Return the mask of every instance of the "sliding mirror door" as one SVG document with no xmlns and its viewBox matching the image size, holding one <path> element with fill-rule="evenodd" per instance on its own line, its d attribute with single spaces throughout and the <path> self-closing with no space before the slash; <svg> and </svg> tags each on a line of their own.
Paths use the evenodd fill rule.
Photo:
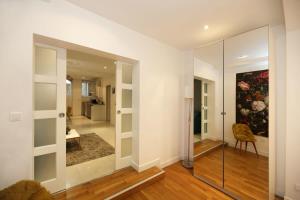
<svg viewBox="0 0 300 200">
<path fill-rule="evenodd" d="M 222 116 L 221 114 L 223 109 L 222 105 L 223 99 L 222 89 L 223 79 L 223 42 L 219 42 L 214 44 L 202 47 L 195 50 L 194 65 L 194 165 L 193 172 L 196 177 L 216 187 L 223 187 L 223 137 Z"/>
<path fill-rule="evenodd" d="M 241 199 L 269 199 L 268 182 L 268 151 L 269 145 L 268 134 L 269 108 L 268 110 L 269 100 L 268 52 L 268 27 L 264 27 L 224 40 L 224 107 L 226 114 L 224 117 L 224 141 L 227 145 L 224 148 L 224 189 L 236 195 Z"/>
</svg>

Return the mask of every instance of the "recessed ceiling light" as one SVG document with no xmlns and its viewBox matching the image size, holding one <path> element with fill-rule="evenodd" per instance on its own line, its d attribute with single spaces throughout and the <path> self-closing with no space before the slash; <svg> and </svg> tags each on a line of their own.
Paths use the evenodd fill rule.
<svg viewBox="0 0 300 200">
<path fill-rule="evenodd" d="M 248 57 L 248 55 L 243 55 L 236 57 L 239 59 L 243 59 Z"/>
<path fill-rule="evenodd" d="M 208 25 L 204 25 L 204 30 L 208 30 L 209 26 Z"/>
<path fill-rule="evenodd" d="M 104 66 L 104 69 L 107 69 L 107 66 Z"/>
</svg>

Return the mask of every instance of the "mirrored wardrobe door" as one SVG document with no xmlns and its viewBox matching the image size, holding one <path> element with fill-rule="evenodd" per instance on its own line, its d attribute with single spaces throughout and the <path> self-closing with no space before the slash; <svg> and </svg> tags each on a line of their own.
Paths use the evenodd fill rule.
<svg viewBox="0 0 300 200">
<path fill-rule="evenodd" d="M 221 188 L 223 187 L 223 130 L 222 117 L 221 113 L 223 109 L 222 105 L 223 99 L 222 89 L 223 79 L 223 41 L 195 49 L 194 64 L 194 141 L 194 176 L 214 186 Z"/>
<path fill-rule="evenodd" d="M 224 106 L 226 113 L 224 120 L 224 141 L 226 145 L 224 148 L 224 189 L 236 195 L 241 199 L 268 199 L 268 143 L 268 120 L 269 116 L 268 112 L 269 98 L 268 53 L 268 27 L 263 27 L 229 38 L 224 41 Z"/>
</svg>

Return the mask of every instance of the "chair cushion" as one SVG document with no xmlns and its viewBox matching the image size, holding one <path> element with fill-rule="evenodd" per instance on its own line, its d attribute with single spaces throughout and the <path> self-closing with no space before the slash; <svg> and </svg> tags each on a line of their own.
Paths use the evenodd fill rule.
<svg viewBox="0 0 300 200">
<path fill-rule="evenodd" d="M 0 191 L 0 199 L 3 200 L 52 200 L 53 198 L 49 192 L 37 182 L 29 180 L 22 180 L 13 185 L 10 186 Z"/>
<path fill-rule="evenodd" d="M 234 124 L 232 128 L 233 130 L 234 137 L 238 140 L 251 142 L 255 142 L 256 140 L 254 136 L 254 135 L 249 127 L 245 124 Z"/>
</svg>

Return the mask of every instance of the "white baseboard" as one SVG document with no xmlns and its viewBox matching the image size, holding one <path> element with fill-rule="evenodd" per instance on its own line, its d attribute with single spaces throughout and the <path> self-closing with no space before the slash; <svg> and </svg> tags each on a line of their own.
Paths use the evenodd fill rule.
<svg viewBox="0 0 300 200">
<path fill-rule="evenodd" d="M 180 157 L 181 156 L 176 156 L 168 160 L 161 163 L 160 166 L 162 168 L 164 168 L 177 162 L 181 160 Z"/>
<path fill-rule="evenodd" d="M 292 198 L 285 196 L 284 195 L 284 200 L 294 200 Z"/>
<path fill-rule="evenodd" d="M 260 152 L 258 148 L 258 154 L 266 157 L 269 157 L 269 153 L 267 152 L 261 151 Z M 248 145 L 247 151 L 252 153 L 256 153 L 254 149 L 248 147 L 250 146 Z M 235 147 L 235 143 L 232 143 L 229 142 L 227 143 L 228 145 L 229 146 L 234 148 Z M 239 145 L 238 144 L 237 149 L 239 149 Z M 244 147 L 243 145 L 243 149 L 244 151 Z M 252 145 L 251 143 L 250 145 Z"/>
<path fill-rule="evenodd" d="M 132 160 L 131 161 L 131 167 L 132 167 L 137 171 L 139 171 L 139 167 L 137 163 Z"/>
<path fill-rule="evenodd" d="M 154 160 L 143 164 L 141 165 L 139 165 L 133 161 L 131 161 L 131 165 L 136 171 L 140 172 L 155 166 L 160 166 L 160 159 L 158 158 Z"/>
</svg>

